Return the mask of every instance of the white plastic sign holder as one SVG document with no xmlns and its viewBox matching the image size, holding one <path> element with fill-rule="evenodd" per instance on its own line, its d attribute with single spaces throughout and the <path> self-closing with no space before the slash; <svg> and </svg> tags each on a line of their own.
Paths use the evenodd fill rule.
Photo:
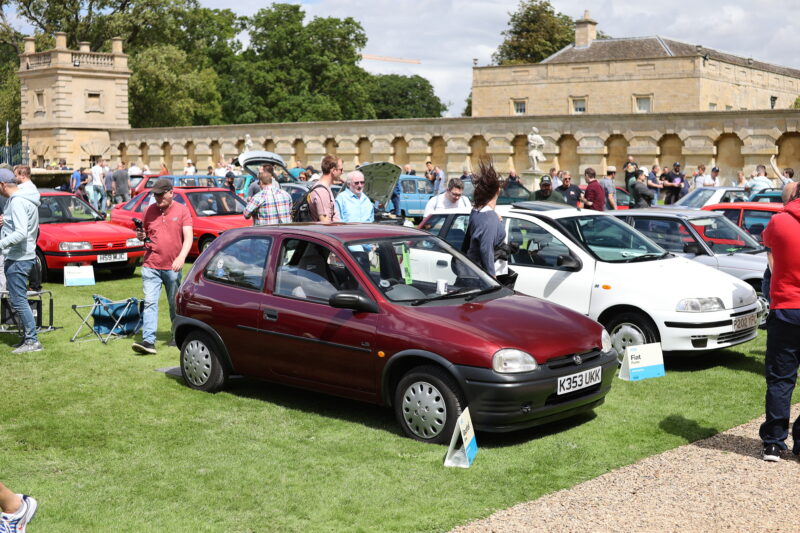
<svg viewBox="0 0 800 533">
<path fill-rule="evenodd" d="M 95 285 L 95 280 L 93 267 L 90 265 L 85 265 L 81 266 L 64 266 L 64 286 L 84 286 Z"/>
<path fill-rule="evenodd" d="M 468 406 L 458 418 L 453 433 L 447 454 L 444 461 L 444 466 L 451 467 L 469 468 L 474 460 L 478 449 L 474 431 Z M 460 446 L 456 447 L 460 440 Z"/>
<path fill-rule="evenodd" d="M 664 376 L 665 372 L 663 360 L 663 354 L 660 343 L 652 343 L 643 345 L 633 346 L 629 346 L 625 348 L 623 360 L 619 373 L 619 378 L 626 381 L 636 381 Z"/>
</svg>

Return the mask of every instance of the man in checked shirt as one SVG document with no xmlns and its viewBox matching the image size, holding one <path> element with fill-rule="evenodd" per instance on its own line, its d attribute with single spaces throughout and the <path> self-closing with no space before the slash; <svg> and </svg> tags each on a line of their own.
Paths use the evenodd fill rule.
<svg viewBox="0 0 800 533">
<path fill-rule="evenodd" d="M 258 193 L 252 196 L 248 202 L 243 214 L 246 219 L 253 218 L 254 225 L 265 225 L 291 222 L 292 199 L 289 193 L 280 188 L 272 186 L 273 178 L 272 174 L 267 171 L 261 171 L 258 175 L 258 179 L 261 189 Z"/>
</svg>

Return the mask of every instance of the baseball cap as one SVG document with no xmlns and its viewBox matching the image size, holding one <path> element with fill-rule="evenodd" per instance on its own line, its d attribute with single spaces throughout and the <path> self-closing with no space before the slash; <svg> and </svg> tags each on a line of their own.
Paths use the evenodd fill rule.
<svg viewBox="0 0 800 533">
<path fill-rule="evenodd" d="M 235 179 L 236 176 L 234 172 L 230 171 L 229 171 L 225 173 L 225 178 L 231 178 Z"/>
<path fill-rule="evenodd" d="M 711 169 L 711 172 L 718 172 L 720 171 L 719 167 L 716 167 L 716 166 Z"/>
<path fill-rule="evenodd" d="M 0 183 L 16 183 L 15 178 L 13 172 L 5 168 L 0 168 Z"/>
<path fill-rule="evenodd" d="M 546 184 L 551 185 L 552 183 L 552 181 L 550 177 L 546 175 L 542 177 L 540 181 L 540 185 L 542 185 Z"/>
<path fill-rule="evenodd" d="M 616 167 L 614 166 L 608 166 L 607 169 L 607 173 L 616 173 L 617 171 Z"/>
<path fill-rule="evenodd" d="M 187 164 L 192 164 L 192 160 L 191 159 L 187 159 Z"/>
<path fill-rule="evenodd" d="M 682 165 L 678 162 L 674 162 L 673 165 L 673 167 L 679 167 Z"/>
<path fill-rule="evenodd" d="M 171 180 L 164 178 L 160 178 L 162 179 L 157 180 L 152 189 L 153 194 L 163 194 L 169 191 L 173 190 L 173 185 Z"/>
</svg>

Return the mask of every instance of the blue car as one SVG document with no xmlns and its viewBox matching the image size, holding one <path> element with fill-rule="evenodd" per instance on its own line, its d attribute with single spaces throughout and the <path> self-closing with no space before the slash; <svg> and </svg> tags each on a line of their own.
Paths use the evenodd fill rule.
<svg viewBox="0 0 800 533">
<path fill-rule="evenodd" d="M 433 183 L 423 176 L 409 175 L 401 174 L 398 179 L 399 183 L 400 197 L 400 213 L 403 217 L 414 218 L 421 218 L 424 213 L 425 206 L 433 194 Z M 386 211 L 395 212 L 395 207 L 390 200 L 384 207 Z"/>
<path fill-rule="evenodd" d="M 776 188 L 767 188 L 759 191 L 751 195 L 749 199 L 750 202 L 759 202 L 778 203 L 782 203 L 782 189 Z"/>
</svg>

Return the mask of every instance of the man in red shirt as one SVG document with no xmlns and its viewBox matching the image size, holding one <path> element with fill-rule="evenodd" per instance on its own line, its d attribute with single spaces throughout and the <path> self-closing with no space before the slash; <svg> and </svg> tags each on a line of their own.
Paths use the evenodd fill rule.
<svg viewBox="0 0 800 533">
<path fill-rule="evenodd" d="M 590 167 L 583 171 L 588 184 L 585 193 L 585 206 L 598 211 L 604 211 L 605 205 L 605 192 L 603 186 L 596 178 L 596 174 L 593 168 Z"/>
<path fill-rule="evenodd" d="M 134 343 L 132 347 L 135 352 L 143 355 L 156 353 L 155 345 L 158 314 L 158 305 L 162 283 L 165 288 L 170 311 L 170 320 L 175 321 L 175 296 L 181 280 L 181 271 L 192 243 L 193 236 L 191 215 L 185 206 L 174 201 L 172 181 L 164 178 L 157 180 L 152 189 L 154 202 L 146 208 L 143 221 L 144 231 L 137 231 L 137 238 L 144 241 L 147 237 L 143 266 L 141 270 L 144 295 L 142 342 Z M 167 344 L 174 346 L 174 339 Z"/>
<path fill-rule="evenodd" d="M 759 434 L 763 442 L 762 458 L 767 461 L 780 461 L 782 452 L 787 448 L 785 443 L 788 433 L 791 399 L 796 382 L 800 357 L 800 249 L 797 245 L 797 239 L 800 234 L 800 187 L 795 181 L 784 186 L 783 199 L 786 205 L 783 211 L 773 216 L 762 235 L 764 245 L 768 247 L 769 266 L 772 273 L 770 285 L 770 313 L 767 320 L 767 344 L 765 360 L 765 373 L 767 388 L 765 403 L 766 419 L 760 428 Z M 792 426 L 793 445 L 792 452 L 800 456 L 800 416 Z"/>
</svg>

